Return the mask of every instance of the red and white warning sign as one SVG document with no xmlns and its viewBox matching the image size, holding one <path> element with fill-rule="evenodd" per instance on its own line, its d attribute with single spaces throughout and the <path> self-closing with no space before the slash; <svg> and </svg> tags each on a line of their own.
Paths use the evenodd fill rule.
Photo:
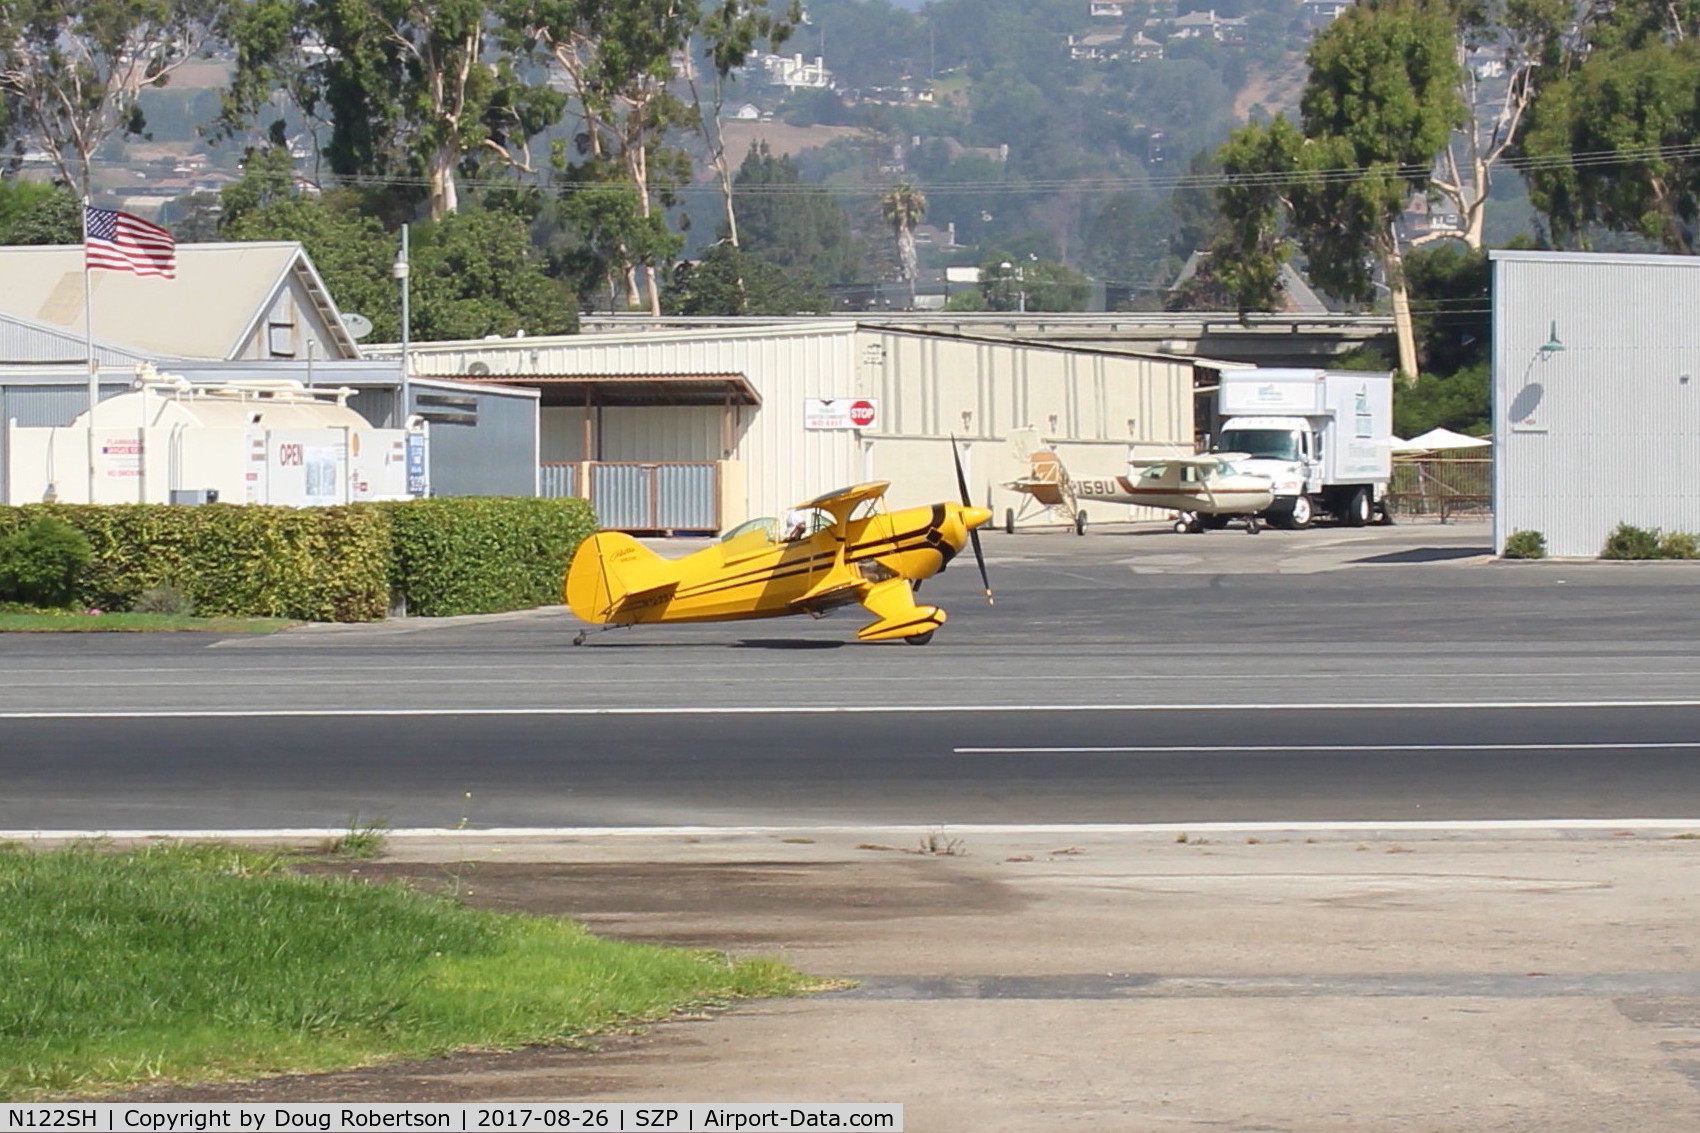
<svg viewBox="0 0 1700 1133">
<path fill-rule="evenodd" d="M 834 399 L 805 399 L 805 429 L 866 429 L 875 427 L 878 422 L 878 407 L 876 398 L 838 398 Z"/>
</svg>

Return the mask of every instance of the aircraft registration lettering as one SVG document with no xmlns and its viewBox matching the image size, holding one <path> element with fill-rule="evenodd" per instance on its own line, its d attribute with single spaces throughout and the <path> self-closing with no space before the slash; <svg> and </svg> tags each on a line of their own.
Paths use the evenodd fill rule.
<svg viewBox="0 0 1700 1133">
<path fill-rule="evenodd" d="M 1122 490 L 1115 481 L 1106 479 L 1087 479 L 1073 481 L 1074 490 L 1077 495 L 1088 496 L 1099 496 L 1116 494 Z"/>
</svg>

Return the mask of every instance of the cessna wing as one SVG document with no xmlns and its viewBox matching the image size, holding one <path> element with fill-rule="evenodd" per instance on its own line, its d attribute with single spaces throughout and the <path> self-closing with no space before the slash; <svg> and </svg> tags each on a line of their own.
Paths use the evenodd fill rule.
<svg viewBox="0 0 1700 1133">
<path fill-rule="evenodd" d="M 1162 465 L 1171 465 L 1183 467 L 1200 467 L 1211 468 L 1226 461 L 1230 463 L 1246 454 L 1200 453 L 1192 454 L 1132 458 L 1128 461 L 1130 468 L 1146 468 Z"/>
</svg>

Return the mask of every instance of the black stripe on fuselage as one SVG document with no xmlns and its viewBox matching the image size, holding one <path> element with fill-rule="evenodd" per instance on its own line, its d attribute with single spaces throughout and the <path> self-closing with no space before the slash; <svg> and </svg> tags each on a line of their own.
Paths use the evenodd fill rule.
<svg viewBox="0 0 1700 1133">
<path fill-rule="evenodd" d="M 888 536 L 855 543 L 845 553 L 846 564 L 865 560 L 932 549 L 941 555 L 940 569 L 951 560 L 957 550 L 940 535 L 947 511 L 942 503 L 932 507 L 931 522 L 924 526 Z M 785 561 L 774 567 L 754 567 L 732 576 L 677 592 L 677 599 L 696 599 L 754 584 L 760 581 L 785 579 L 811 574 L 829 567 L 836 557 L 836 551 L 822 550 L 800 559 Z"/>
</svg>

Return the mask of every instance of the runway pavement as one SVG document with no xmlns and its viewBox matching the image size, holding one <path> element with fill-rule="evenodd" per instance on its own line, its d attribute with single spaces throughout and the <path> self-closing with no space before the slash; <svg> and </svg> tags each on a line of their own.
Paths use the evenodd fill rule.
<svg viewBox="0 0 1700 1133">
<path fill-rule="evenodd" d="M 1700 564 L 1506 563 L 1485 561 L 1485 525 L 1433 525 L 1191 536 L 1141 529 L 987 537 L 997 604 L 985 605 L 973 571 L 954 569 L 927 583 L 922 596 L 947 609 L 950 619 L 929 646 L 854 643 L 862 612 L 851 608 L 819 621 L 797 618 L 697 626 L 646 626 L 595 634 L 583 648 L 570 645 L 579 625 L 561 608 L 489 616 L 305 627 L 269 637 L 212 640 L 196 635 L 12 635 L 0 650 L 0 718 L 9 713 L 494 710 L 698 707 L 1402 703 L 1692 699 L 1700 687 Z"/>
<path fill-rule="evenodd" d="M 679 743 L 699 714 L 656 725 L 654 709 L 742 708 L 745 719 L 854 738 L 859 713 L 996 707 L 967 747 L 1026 745 L 1029 751 L 932 754 L 933 798 L 962 801 L 937 824 L 877 807 L 891 754 L 875 750 L 813 780 L 763 783 L 776 825 L 746 828 L 760 806 L 671 832 L 618 809 L 600 816 L 629 828 L 497 838 L 469 829 L 398 839 L 370 872 L 447 879 L 472 900 L 581 917 L 597 930 L 637 939 L 780 956 L 809 971 L 861 981 L 843 994 L 741 1006 L 728 1014 L 607 1041 L 603 1052 L 533 1051 L 171 1094 L 190 1098 L 902 1101 L 911 1132 L 1234 1130 L 1240 1133 L 1622 1133 L 1700 1128 L 1699 808 L 1690 807 L 1700 681 L 1700 565 L 1488 562 L 1484 525 L 1181 536 L 1138 528 L 987 537 L 998 605 L 977 605 L 971 570 L 927 583 L 951 619 L 929 647 L 857 646 L 847 618 L 629 631 L 574 649 L 561 612 L 306 629 L 260 640 L 9 638 L 0 643 L 0 747 L 30 774 L 76 750 L 76 736 L 161 735 L 210 776 L 222 741 L 249 768 L 305 760 L 320 784 L 338 785 L 325 737 L 437 711 L 366 747 L 366 783 L 416 774 L 414 737 L 436 730 L 443 753 L 501 712 L 539 734 L 595 718 L 594 734 Z M 1041 753 L 1045 709 L 1099 707 L 1155 721 L 1116 752 Z M 1107 781 L 1139 805 L 1137 770 L 1159 768 L 1196 809 L 1164 817 L 1155 806 L 1091 827 L 1049 803 L 1065 783 L 1103 807 Z M 1280 737 L 1200 735 L 1188 722 L 1233 715 L 1280 717 Z M 716 778 L 687 761 L 650 765 L 656 799 Z M 1658 823 L 1605 802 L 1629 787 L 1669 805 Z M 447 788 L 456 765 L 440 753 L 417 781 Z M 978 759 L 1014 778 L 957 776 Z M 804 815 L 810 797 L 833 801 L 835 814 Z M 744 753 L 746 774 L 782 751 Z M 263 798 L 263 774 L 231 797 Z"/>
</svg>

